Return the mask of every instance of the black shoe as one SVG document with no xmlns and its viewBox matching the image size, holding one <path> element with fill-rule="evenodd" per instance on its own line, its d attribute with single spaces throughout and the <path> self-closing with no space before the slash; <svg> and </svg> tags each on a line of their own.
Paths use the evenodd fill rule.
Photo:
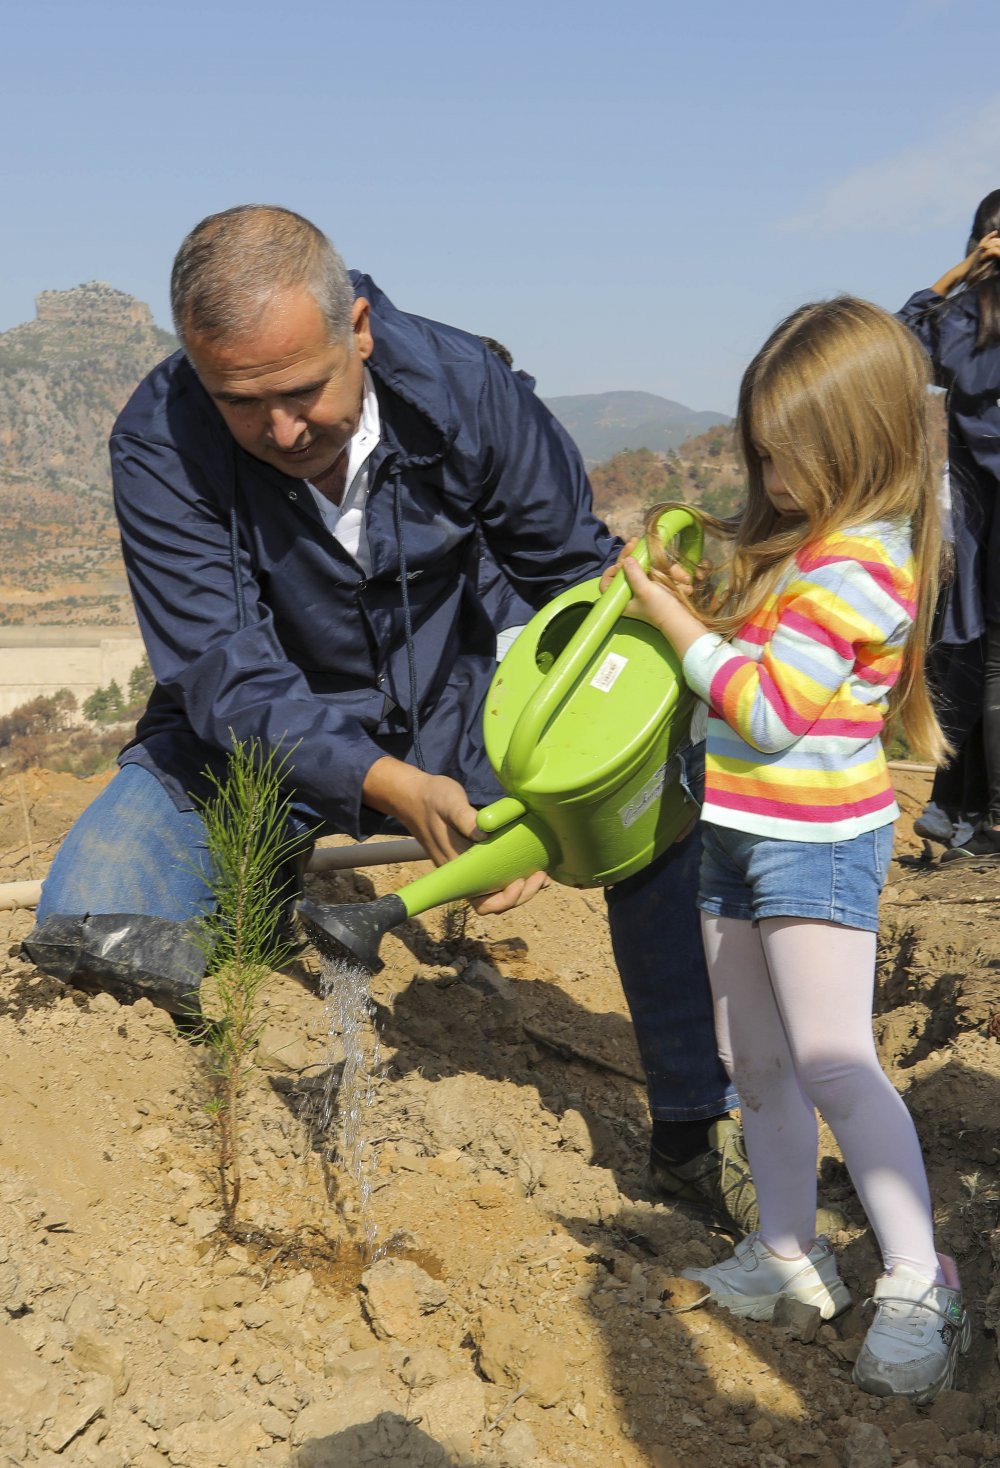
<svg viewBox="0 0 1000 1468">
<path fill-rule="evenodd" d="M 194 925 L 145 915 L 113 914 L 85 916 L 52 914 L 43 919 L 23 941 L 21 953 L 43 972 L 90 992 L 105 990 L 124 1003 L 144 997 L 176 1017 L 192 1019 L 200 1013 L 199 988 L 205 967 L 205 953 L 194 934 Z"/>
<path fill-rule="evenodd" d="M 979 825 L 970 838 L 961 845 L 951 847 L 941 855 L 940 862 L 944 863 L 963 859 L 1000 859 L 1000 829 L 987 825 Z"/>
</svg>

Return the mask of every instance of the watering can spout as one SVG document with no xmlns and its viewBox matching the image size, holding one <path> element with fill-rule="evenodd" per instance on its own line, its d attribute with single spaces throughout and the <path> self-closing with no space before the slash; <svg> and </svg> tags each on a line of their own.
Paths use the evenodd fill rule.
<svg viewBox="0 0 1000 1468">
<path fill-rule="evenodd" d="M 379 956 L 379 947 L 384 933 L 406 920 L 408 914 L 402 901 L 396 894 L 390 894 L 370 903 L 336 906 L 318 903 L 302 897 L 296 904 L 296 912 L 310 939 L 325 957 L 376 973 L 384 966 Z"/>
<path fill-rule="evenodd" d="M 398 894 L 391 894 L 369 903 L 333 906 L 301 898 L 294 907 L 311 939 L 326 957 L 355 964 L 376 973 L 382 967 L 378 949 L 385 933 L 412 917 L 444 903 L 501 889 L 514 880 L 553 865 L 558 853 L 552 838 L 541 822 L 526 812 L 522 803 L 508 796 L 479 812 L 478 822 L 486 836 L 457 857 L 403 887 Z"/>
</svg>

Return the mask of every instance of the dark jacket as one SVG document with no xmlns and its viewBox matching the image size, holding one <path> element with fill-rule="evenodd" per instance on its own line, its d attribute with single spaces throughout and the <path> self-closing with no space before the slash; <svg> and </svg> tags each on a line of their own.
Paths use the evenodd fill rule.
<svg viewBox="0 0 1000 1468">
<path fill-rule="evenodd" d="M 198 774 L 207 765 L 220 772 L 233 735 L 292 752 L 297 808 L 337 831 L 359 836 L 381 828 L 386 819 L 361 805 L 361 786 L 368 769 L 383 753 L 414 762 L 414 711 L 425 769 L 459 779 L 476 805 L 495 798 L 499 789 L 483 752 L 480 713 L 494 667 L 495 629 L 477 591 L 482 539 L 516 593 L 537 609 L 563 589 L 597 573 L 616 556 L 619 543 L 592 514 L 590 489 L 578 452 L 527 383 L 470 334 L 398 311 L 367 276 L 354 276 L 355 289 L 371 302 L 374 351 L 368 362 L 381 415 L 381 439 L 370 461 L 366 527 L 373 568 L 369 577 L 325 528 L 307 487 L 239 449 L 182 352 L 163 361 L 141 384 L 113 428 L 111 448 L 115 500 L 128 576 L 157 687 L 121 762 L 139 762 L 156 774 L 182 810 L 205 788 Z"/>
<path fill-rule="evenodd" d="M 955 572 L 947 599 L 941 636 L 945 642 L 960 643 L 971 641 L 983 634 L 987 621 L 1000 621 L 1000 518 L 994 512 L 1000 481 L 1000 343 L 976 351 L 975 344 L 980 320 L 976 290 L 964 290 L 945 300 L 927 288 L 912 295 L 897 315 L 918 337 L 932 360 L 937 384 L 948 390 L 948 457 L 952 502 Z"/>
</svg>

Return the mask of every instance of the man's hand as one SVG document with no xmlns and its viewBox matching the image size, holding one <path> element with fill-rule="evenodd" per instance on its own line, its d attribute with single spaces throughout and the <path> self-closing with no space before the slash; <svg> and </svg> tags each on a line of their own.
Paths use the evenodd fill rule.
<svg viewBox="0 0 1000 1468">
<path fill-rule="evenodd" d="M 364 803 L 399 820 L 422 845 L 436 865 L 440 865 L 460 854 L 474 841 L 484 838 L 476 823 L 476 813 L 461 785 L 450 777 L 430 775 L 392 757 L 384 756 L 375 762 L 368 772 L 363 785 Z M 470 899 L 476 911 L 483 914 L 499 913 L 520 905 L 550 883 L 545 872 L 536 872 L 496 892 Z"/>
</svg>

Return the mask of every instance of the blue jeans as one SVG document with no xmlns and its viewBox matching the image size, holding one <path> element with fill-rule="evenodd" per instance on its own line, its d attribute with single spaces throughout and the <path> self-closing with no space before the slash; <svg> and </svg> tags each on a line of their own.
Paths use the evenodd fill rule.
<svg viewBox="0 0 1000 1468">
<path fill-rule="evenodd" d="M 203 821 L 197 811 L 178 811 L 157 778 L 140 765 L 128 763 L 80 816 L 60 847 L 43 887 L 37 913 L 39 922 L 50 914 L 74 915 L 119 913 L 140 914 L 183 922 L 208 912 L 213 900 L 206 878 L 209 868 Z M 296 835 L 313 829 L 294 816 L 288 824 Z"/>
<path fill-rule="evenodd" d="M 666 1120 L 691 1120 L 719 1114 L 736 1101 L 717 1055 L 709 987 L 696 908 L 700 842 L 696 831 L 642 872 L 607 891 L 612 942 L 646 1074 L 652 1116 Z M 203 826 L 197 812 L 179 812 L 156 778 L 139 765 L 126 765 L 80 817 L 63 842 L 44 884 L 37 916 L 118 913 L 144 914 L 181 922 L 205 912 L 211 904 Z"/>
<path fill-rule="evenodd" d="M 894 826 L 890 823 L 848 839 L 823 842 L 796 841 L 756 835 L 706 822 L 703 828 L 703 851 L 700 880 L 699 906 L 705 913 L 755 923 L 771 917 L 800 917 L 877 933 L 879 928 L 878 901 L 887 876 L 892 853 Z"/>
<path fill-rule="evenodd" d="M 717 1052 L 712 997 L 703 948 L 697 904 L 701 849 L 700 825 L 682 841 L 674 844 L 644 870 L 606 890 L 612 945 L 646 1077 L 651 1117 L 667 1121 L 684 1121 L 716 1116 L 739 1103 Z M 682 781 L 695 810 L 700 806 L 704 769 L 702 745 L 686 751 Z"/>
</svg>

